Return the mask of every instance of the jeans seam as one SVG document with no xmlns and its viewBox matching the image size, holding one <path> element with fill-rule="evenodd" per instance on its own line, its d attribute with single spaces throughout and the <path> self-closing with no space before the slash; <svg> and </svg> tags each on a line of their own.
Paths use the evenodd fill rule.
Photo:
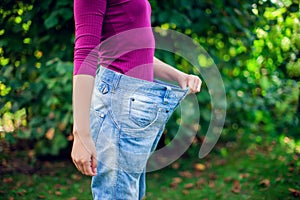
<svg viewBox="0 0 300 200">
<path fill-rule="evenodd" d="M 151 123 L 146 126 L 142 128 L 123 128 L 121 129 L 125 132 L 130 132 L 131 134 L 129 135 L 138 136 L 142 136 L 139 134 L 135 134 L 131 132 L 142 131 L 143 131 L 153 126 L 157 121 L 160 117 L 161 113 L 161 110 L 163 109 L 159 108 L 156 115 L 154 119 Z M 151 136 L 152 136 L 152 134 L 148 135 Z"/>
<path fill-rule="evenodd" d="M 117 200 L 117 191 L 118 193 L 117 189 L 118 191 L 117 185 L 119 179 L 120 179 L 119 175 L 120 177 L 120 152 L 121 154 L 120 147 L 120 134 L 121 130 L 119 128 L 118 132 L 117 137 L 118 142 L 117 140 L 118 148 L 118 153 L 117 157 L 118 155 L 117 162 L 117 175 L 115 185 L 115 197 Z"/>
</svg>

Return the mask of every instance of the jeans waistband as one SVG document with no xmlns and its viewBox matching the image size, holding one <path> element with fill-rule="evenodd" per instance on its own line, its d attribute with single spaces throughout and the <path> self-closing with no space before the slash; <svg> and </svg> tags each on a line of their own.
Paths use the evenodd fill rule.
<svg viewBox="0 0 300 200">
<path fill-rule="evenodd" d="M 189 90 L 188 88 L 184 89 L 176 85 L 164 82 L 165 81 L 158 80 L 156 79 L 152 82 L 136 78 L 125 75 L 101 66 L 100 66 L 97 71 L 96 80 L 96 85 L 99 79 L 112 86 L 114 89 L 121 88 L 128 91 L 133 90 L 137 90 L 141 93 L 145 92 L 145 94 L 149 94 L 150 93 L 159 96 L 166 98 L 166 102 L 169 97 L 176 98 L 176 101 L 180 101 L 187 95 Z"/>
</svg>

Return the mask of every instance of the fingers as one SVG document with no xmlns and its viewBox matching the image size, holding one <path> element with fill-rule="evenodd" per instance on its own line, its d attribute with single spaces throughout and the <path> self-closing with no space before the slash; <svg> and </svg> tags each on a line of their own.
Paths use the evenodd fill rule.
<svg viewBox="0 0 300 200">
<path fill-rule="evenodd" d="M 96 167 L 94 167 L 98 164 L 95 165 L 94 163 L 98 163 L 97 162 L 95 158 L 91 158 L 91 160 L 87 160 L 83 159 L 79 160 L 73 159 L 73 162 L 78 170 L 83 174 L 90 176 L 95 176 L 96 174 Z"/>
<path fill-rule="evenodd" d="M 90 176 L 95 176 L 96 174 L 97 161 L 96 158 L 96 149 L 94 148 L 94 144 L 91 138 L 84 138 L 83 142 L 79 137 L 75 137 L 74 139 L 71 156 L 74 164 L 79 171 L 84 174 Z"/>
<path fill-rule="evenodd" d="M 94 169 L 92 167 L 92 160 L 88 161 L 84 161 L 86 162 L 82 163 L 82 170 L 83 174 L 90 176 L 93 176 L 97 174 L 95 172 L 94 174 Z"/>
<path fill-rule="evenodd" d="M 91 164 L 92 171 L 96 176 L 97 170 L 97 161 L 95 157 L 96 156 L 92 156 L 92 161 L 91 159 L 92 163 Z"/>
<path fill-rule="evenodd" d="M 195 93 L 200 92 L 202 82 L 199 77 L 198 77 L 194 75 L 188 75 L 187 81 L 187 85 L 189 88 L 191 93 Z"/>
<path fill-rule="evenodd" d="M 185 81 L 180 81 L 179 84 L 182 89 L 186 89 L 187 87 L 187 81 L 183 80 Z"/>
</svg>

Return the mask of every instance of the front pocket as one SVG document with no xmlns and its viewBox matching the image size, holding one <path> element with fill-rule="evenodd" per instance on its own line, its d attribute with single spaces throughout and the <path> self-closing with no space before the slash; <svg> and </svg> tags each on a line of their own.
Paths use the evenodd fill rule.
<svg viewBox="0 0 300 200">
<path fill-rule="evenodd" d="M 158 113 L 158 109 L 156 103 L 150 98 L 146 96 L 138 95 L 133 95 L 129 100 L 129 119 L 140 128 L 142 128 L 146 127 L 156 120 Z"/>
</svg>

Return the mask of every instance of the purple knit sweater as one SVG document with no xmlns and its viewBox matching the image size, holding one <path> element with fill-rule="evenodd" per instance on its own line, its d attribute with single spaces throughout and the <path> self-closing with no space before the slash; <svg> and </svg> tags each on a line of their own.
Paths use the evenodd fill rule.
<svg viewBox="0 0 300 200">
<path fill-rule="evenodd" d="M 150 19 L 151 13 L 151 7 L 148 0 L 74 0 L 75 36 L 74 61 L 74 75 L 81 74 L 85 74 L 95 76 L 98 64 L 118 72 L 149 81 L 153 81 L 153 73 L 154 39 L 151 28 L 151 23 Z M 115 37 L 119 35 L 121 37 Z"/>
</svg>

